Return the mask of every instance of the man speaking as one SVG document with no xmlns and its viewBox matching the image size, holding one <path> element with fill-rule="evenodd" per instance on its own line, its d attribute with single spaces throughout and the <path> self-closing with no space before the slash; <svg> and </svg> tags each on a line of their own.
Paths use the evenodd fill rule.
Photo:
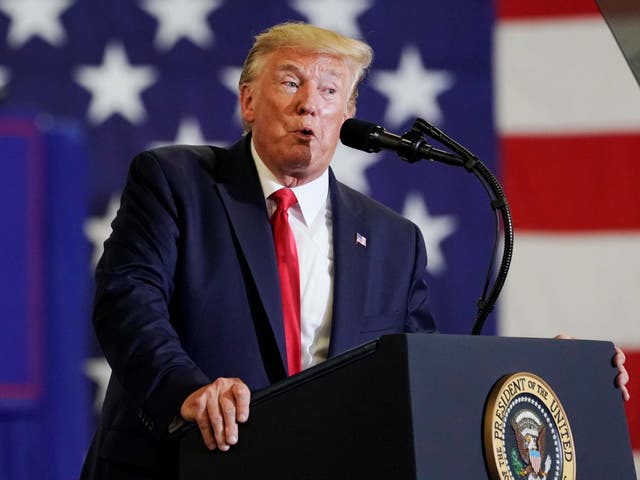
<svg viewBox="0 0 640 480">
<path fill-rule="evenodd" d="M 358 85 L 372 59 L 370 46 L 327 30 L 303 24 L 281 24 L 259 34 L 246 60 L 239 84 L 241 111 L 247 134 L 228 150 L 212 147 L 168 147 L 142 153 L 132 163 L 117 217 L 96 272 L 94 323 L 99 342 L 113 370 L 100 422 L 83 470 L 83 478 L 178 478 L 178 443 L 169 436 L 171 425 L 181 420 L 196 422 L 208 447 L 226 450 L 239 440 L 237 423 L 248 420 L 250 390 L 256 390 L 382 334 L 436 330 L 428 308 L 428 293 L 424 278 L 426 255 L 420 229 L 396 213 L 338 182 L 329 168 L 344 120 L 354 116 Z"/>
<path fill-rule="evenodd" d="M 280 24 L 257 36 L 245 62 L 239 85 L 241 114 L 247 134 L 229 149 L 206 146 L 165 147 L 142 153 L 132 163 L 113 230 L 97 268 L 94 325 L 101 346 L 113 371 L 99 424 L 81 475 L 86 479 L 174 479 L 178 477 L 178 442 L 169 435 L 176 424 L 195 421 L 208 448 L 226 451 L 239 441 L 237 424 L 249 418 L 250 391 L 260 389 L 362 343 L 388 333 L 435 331 L 428 305 L 428 290 L 424 280 L 427 252 L 419 228 L 398 214 L 337 181 L 329 167 L 336 148 L 342 123 L 355 114 L 358 85 L 371 61 L 372 52 L 367 44 L 308 24 Z"/>
</svg>

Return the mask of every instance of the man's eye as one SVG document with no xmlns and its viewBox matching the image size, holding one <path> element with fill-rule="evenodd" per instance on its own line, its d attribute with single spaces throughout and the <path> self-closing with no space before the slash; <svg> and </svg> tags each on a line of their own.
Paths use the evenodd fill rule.
<svg viewBox="0 0 640 480">
<path fill-rule="evenodd" d="M 284 84 L 286 87 L 296 89 L 294 88 L 298 88 L 298 84 L 294 81 L 286 81 Z"/>
<path fill-rule="evenodd" d="M 335 88 L 329 88 L 327 89 L 327 93 L 329 93 L 329 94 L 333 95 L 338 92 L 337 91 Z"/>
</svg>

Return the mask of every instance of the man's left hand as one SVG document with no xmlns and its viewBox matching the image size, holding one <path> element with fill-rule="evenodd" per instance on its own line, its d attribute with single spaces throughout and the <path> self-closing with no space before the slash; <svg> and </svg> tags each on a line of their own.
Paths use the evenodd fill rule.
<svg viewBox="0 0 640 480">
<path fill-rule="evenodd" d="M 620 388 L 622 395 L 623 399 L 627 402 L 630 398 L 630 394 L 626 385 L 629 380 L 629 375 L 624 365 L 626 358 L 625 354 L 619 347 L 615 346 L 615 354 L 612 361 L 613 365 L 618 369 L 618 374 L 616 377 L 616 386 Z"/>
<path fill-rule="evenodd" d="M 619 347 L 615 346 L 615 352 L 616 352 L 612 360 L 612 365 L 616 367 L 618 371 L 615 381 L 616 387 L 620 388 L 624 401 L 628 401 L 630 398 L 630 394 L 626 386 L 630 378 L 627 370 L 624 365 L 626 357 L 623 351 Z M 557 339 L 572 339 L 575 338 L 565 334 L 560 334 L 553 337 Z"/>
</svg>

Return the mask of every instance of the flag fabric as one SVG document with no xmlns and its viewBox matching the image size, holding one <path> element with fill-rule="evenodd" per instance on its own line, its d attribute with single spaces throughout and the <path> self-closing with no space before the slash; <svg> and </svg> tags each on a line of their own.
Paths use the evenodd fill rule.
<svg viewBox="0 0 640 480">
<path fill-rule="evenodd" d="M 522 2 L 499 1 L 495 28 L 496 122 L 500 141 L 499 152 L 502 178 L 512 209 L 516 231 L 516 245 L 509 279 L 502 297 L 498 332 L 502 335 L 544 337 L 563 331 L 577 337 L 613 341 L 626 351 L 628 367 L 632 374 L 631 399 L 626 406 L 637 471 L 640 457 L 640 389 L 636 378 L 640 370 L 640 330 L 636 316 L 637 292 L 640 282 L 640 168 L 637 163 L 640 153 L 640 89 L 595 4 L 587 0 Z"/>
<path fill-rule="evenodd" d="M 500 307 L 490 316 L 483 333 L 548 337 L 562 331 L 580 337 L 612 339 L 628 349 L 630 366 L 639 372 L 640 335 L 633 319 L 632 295 L 640 285 L 639 212 L 634 153 L 640 151 L 640 90 L 632 81 L 611 36 L 590 0 L 527 2 L 458 0 L 417 2 L 404 0 L 283 0 L 271 2 L 216 0 L 0 0 L 0 115 L 31 119 L 38 128 L 54 128 L 72 122 L 84 130 L 86 149 L 83 167 L 64 170 L 71 182 L 86 184 L 85 218 L 68 231 L 81 232 L 93 256 L 69 253 L 64 260 L 84 272 L 87 285 L 111 226 L 131 158 L 142 149 L 170 143 L 229 145 L 242 135 L 236 88 L 243 60 L 255 36 L 266 27 L 286 20 L 311 22 L 367 41 L 376 51 L 373 65 L 361 88 L 356 115 L 402 135 L 417 116 L 426 119 L 460 141 L 501 177 L 514 211 L 516 246 L 513 267 Z M 427 243 L 432 307 L 443 333 L 470 333 L 489 264 L 496 229 L 489 199 L 476 179 L 461 169 L 430 162 L 406 164 L 390 153 L 368 154 L 339 147 L 332 165 L 338 178 L 418 223 Z M 88 414 L 98 408 L 110 372 L 91 335 L 74 346 L 84 356 L 77 368 L 84 376 Z M 31 478 L 34 466 L 0 451 L 0 458 L 14 464 L 0 471 L 0 479 Z M 88 428 L 75 431 L 76 464 L 67 459 L 67 471 L 79 470 Z M 640 422 L 630 402 L 629 417 L 635 449 L 640 450 Z M 13 437 L 27 434 L 9 418 L 10 430 L 0 447 L 8 445 Z M 75 299 L 88 311 L 90 293 L 84 291 Z M 376 239 L 355 238 L 362 247 Z M 41 450 L 43 463 L 54 453 Z M 53 374 L 44 362 L 44 380 Z M 53 472 L 45 478 L 68 478 Z"/>
</svg>

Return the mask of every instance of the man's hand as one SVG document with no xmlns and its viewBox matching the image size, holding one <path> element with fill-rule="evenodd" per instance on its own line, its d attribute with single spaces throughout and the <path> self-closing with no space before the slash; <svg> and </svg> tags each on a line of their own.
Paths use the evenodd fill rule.
<svg viewBox="0 0 640 480">
<path fill-rule="evenodd" d="M 615 346 L 615 354 L 612 361 L 613 365 L 618 369 L 618 374 L 616 377 L 616 386 L 621 389 L 622 396 L 625 401 L 628 401 L 630 398 L 630 394 L 626 386 L 629 380 L 629 375 L 624 365 L 626 358 L 625 354 L 619 347 Z"/>
<path fill-rule="evenodd" d="M 180 414 L 185 421 L 196 421 L 206 445 L 210 450 L 218 449 L 225 452 L 238 441 L 238 422 L 242 423 L 246 422 L 249 416 L 250 391 L 246 384 L 237 378 L 218 378 L 212 383 L 197 390 L 187 397 L 181 407 Z"/>
<path fill-rule="evenodd" d="M 624 365 L 626 357 L 623 351 L 619 347 L 615 346 L 615 352 L 616 352 L 612 360 L 612 364 L 617 368 L 618 372 L 615 382 L 616 386 L 620 388 L 623 399 L 627 402 L 630 398 L 630 394 L 626 385 L 629 380 L 629 375 Z M 557 339 L 572 339 L 574 338 L 565 334 L 560 334 L 553 337 Z"/>
</svg>

